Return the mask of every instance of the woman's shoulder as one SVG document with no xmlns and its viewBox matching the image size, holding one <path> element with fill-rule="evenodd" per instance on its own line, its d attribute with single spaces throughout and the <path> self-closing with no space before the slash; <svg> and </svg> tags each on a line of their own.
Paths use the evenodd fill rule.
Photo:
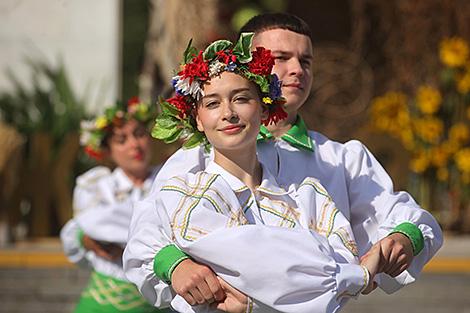
<svg viewBox="0 0 470 313">
<path fill-rule="evenodd" d="M 90 188 L 91 186 L 95 186 L 101 181 L 110 177 L 112 172 L 111 171 L 108 167 L 102 166 L 97 166 L 95 167 L 94 167 L 77 177 L 76 182 L 77 187 L 83 187 Z"/>
</svg>

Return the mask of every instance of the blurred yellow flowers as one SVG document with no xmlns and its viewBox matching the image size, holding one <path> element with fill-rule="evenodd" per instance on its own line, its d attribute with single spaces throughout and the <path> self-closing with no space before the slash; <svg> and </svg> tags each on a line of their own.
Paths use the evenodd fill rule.
<svg viewBox="0 0 470 313">
<path fill-rule="evenodd" d="M 425 84 L 418 86 L 413 98 L 399 91 L 390 91 L 373 99 L 370 109 L 370 126 L 375 130 L 387 133 L 398 139 L 411 156 L 409 167 L 412 172 L 443 182 L 448 182 L 456 177 L 460 184 L 470 184 L 470 52 L 468 43 L 462 38 L 455 37 L 441 40 L 439 55 L 444 67 L 440 83 L 435 86 Z"/>
<path fill-rule="evenodd" d="M 469 48 L 468 44 L 464 39 L 457 37 L 449 38 L 442 40 L 440 47 L 440 58 L 442 62 L 447 66 L 451 67 L 455 67 L 464 65 L 468 57 L 469 53 Z"/>
<path fill-rule="evenodd" d="M 416 97 L 417 105 L 421 112 L 425 114 L 432 114 L 436 112 L 439 108 L 442 102 L 442 98 L 440 92 L 436 89 L 430 86 L 422 86 L 418 88 L 417 96 Z"/>
</svg>

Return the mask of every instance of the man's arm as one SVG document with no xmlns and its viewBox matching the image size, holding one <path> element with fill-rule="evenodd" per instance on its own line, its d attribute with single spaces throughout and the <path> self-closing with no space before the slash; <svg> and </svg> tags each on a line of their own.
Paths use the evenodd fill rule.
<svg viewBox="0 0 470 313">
<path fill-rule="evenodd" d="M 348 186 L 348 192 L 350 204 L 351 220 L 361 254 L 365 254 L 371 245 L 377 243 L 381 245 L 383 256 L 386 262 L 384 271 L 390 275 L 380 275 L 380 287 L 390 293 L 396 291 L 401 287 L 414 281 L 424 266 L 435 254 L 442 244 L 442 232 L 438 224 L 431 214 L 417 205 L 413 198 L 407 192 L 394 192 L 392 180 L 374 156 L 359 141 L 350 141 L 344 145 L 345 151 L 343 156 Z M 413 250 L 413 255 L 409 252 Z"/>
</svg>

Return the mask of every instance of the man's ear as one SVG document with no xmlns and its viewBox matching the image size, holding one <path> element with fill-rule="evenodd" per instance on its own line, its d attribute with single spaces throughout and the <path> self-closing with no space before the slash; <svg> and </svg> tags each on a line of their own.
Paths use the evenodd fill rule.
<svg viewBox="0 0 470 313">
<path fill-rule="evenodd" d="M 268 119 L 269 115 L 269 109 L 267 105 L 263 103 L 262 102 L 261 108 L 262 112 L 261 110 L 261 120 L 263 121 Z"/>
</svg>

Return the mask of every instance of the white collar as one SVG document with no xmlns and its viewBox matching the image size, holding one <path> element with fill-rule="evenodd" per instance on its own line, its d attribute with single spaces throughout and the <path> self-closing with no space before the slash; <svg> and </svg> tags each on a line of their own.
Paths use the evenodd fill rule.
<svg viewBox="0 0 470 313">
<path fill-rule="evenodd" d="M 129 177 L 125 173 L 120 167 L 116 167 L 112 173 L 113 178 L 114 178 L 117 191 L 122 192 L 129 192 L 135 188 L 137 188 Z M 153 167 L 151 171 L 150 175 L 146 178 L 141 188 L 143 190 L 150 190 L 154 179 L 160 167 Z"/>
<path fill-rule="evenodd" d="M 230 186 L 235 193 L 239 193 L 250 189 L 242 182 L 242 181 L 227 171 L 215 162 L 216 161 L 210 160 L 206 168 L 205 172 L 213 174 L 217 174 L 221 176 Z M 269 170 L 260 162 L 262 169 L 262 180 L 260 185 L 256 187 L 256 190 L 261 193 L 272 195 L 285 195 L 290 193 L 279 186 L 275 178 Z"/>
</svg>

